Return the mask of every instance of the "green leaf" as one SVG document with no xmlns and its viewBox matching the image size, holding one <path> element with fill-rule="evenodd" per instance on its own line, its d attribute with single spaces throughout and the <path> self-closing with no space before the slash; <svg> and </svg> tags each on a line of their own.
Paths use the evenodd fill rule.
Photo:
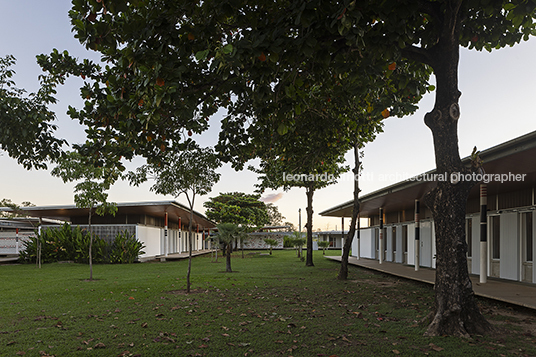
<svg viewBox="0 0 536 357">
<path fill-rule="evenodd" d="M 195 57 L 198 61 L 202 61 L 206 59 L 209 53 L 209 51 L 208 49 L 203 51 L 198 51 L 195 56 Z"/>
<path fill-rule="evenodd" d="M 277 131 L 279 135 L 283 136 L 284 135 L 288 132 L 288 128 L 284 123 L 280 123 L 282 124 L 279 124 Z"/>
</svg>

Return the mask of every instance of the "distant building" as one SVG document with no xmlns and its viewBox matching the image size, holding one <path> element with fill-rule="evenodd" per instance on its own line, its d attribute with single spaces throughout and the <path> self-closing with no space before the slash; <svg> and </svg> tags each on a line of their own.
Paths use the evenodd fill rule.
<svg viewBox="0 0 536 357">
<path fill-rule="evenodd" d="M 102 239 L 110 240 L 123 231 L 128 231 L 145 245 L 145 253 L 138 258 L 143 259 L 188 251 L 188 241 L 187 236 L 190 217 L 189 208 L 174 201 L 160 201 L 152 202 L 117 203 L 117 211 L 115 216 L 110 215 L 100 216 L 92 214 L 92 231 Z M 45 206 L 23 207 L 22 211 L 29 216 L 33 217 L 53 219 L 69 222 L 73 225 L 88 229 L 88 209 L 78 208 L 72 204 L 64 206 Z M 193 222 L 193 235 L 192 250 L 200 250 L 210 248 L 209 240 L 205 240 L 211 230 L 216 225 L 203 215 L 194 211 Z M 45 228 L 50 225 L 44 224 L 40 227 Z"/>
<path fill-rule="evenodd" d="M 317 235 L 317 240 L 320 241 L 329 241 L 330 243 L 328 250 L 329 249 L 334 248 L 338 249 L 342 249 L 344 243 L 343 242 L 343 238 L 345 238 L 348 233 L 348 231 L 339 231 L 333 230 L 331 231 L 323 231 L 315 232 L 315 235 Z"/>
<path fill-rule="evenodd" d="M 468 245 L 468 265 L 469 273 L 480 274 L 483 265 L 482 276 L 487 276 L 532 283 L 536 283 L 536 265 L 533 261 L 536 254 L 536 245 L 534 239 L 536 233 L 535 202 L 536 172 L 536 131 L 480 152 L 486 175 L 481 178 L 487 182 L 483 188 L 487 190 L 487 208 L 483 216 L 487 225 L 486 243 L 482 245 L 480 235 L 480 188 L 477 183 L 470 193 L 466 208 L 466 237 Z M 417 265 L 435 268 L 435 229 L 431 213 L 421 202 L 420 207 L 420 239 L 415 241 L 415 214 L 416 200 L 421 200 L 424 195 L 437 185 L 438 180 L 443 179 L 437 171 L 433 170 L 421 175 L 392 185 L 360 197 L 360 217 L 368 219 L 369 227 L 360 230 L 359 235 L 354 238 L 351 252 L 352 256 L 379 260 L 381 255 L 382 260 L 404 264 L 415 265 L 416 247 L 421 254 Z M 351 217 L 353 200 L 320 212 L 321 216 Z M 379 252 L 380 223 L 382 223 L 383 251 Z M 463 163 L 470 166 L 470 158 L 464 158 Z"/>
</svg>

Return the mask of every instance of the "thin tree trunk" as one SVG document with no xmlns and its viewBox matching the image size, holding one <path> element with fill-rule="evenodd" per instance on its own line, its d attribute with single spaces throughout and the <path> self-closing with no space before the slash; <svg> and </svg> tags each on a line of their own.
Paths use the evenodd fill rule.
<svg viewBox="0 0 536 357">
<path fill-rule="evenodd" d="M 483 316 L 477 306 L 468 272 L 466 255 L 467 249 L 465 238 L 465 218 L 468 193 L 475 183 L 452 180 L 456 174 L 471 173 L 471 168 L 464 167 L 459 156 L 457 126 L 460 113 L 458 101 L 461 94 L 458 88 L 459 37 L 458 10 L 454 3 L 445 13 L 442 35 L 439 42 L 429 51 L 430 61 L 436 77 L 437 89 L 436 100 L 433 111 L 425 115 L 425 123 L 432 131 L 434 143 L 437 173 L 446 173 L 449 181 L 440 181 L 435 189 L 425 195 L 424 202 L 433 214 L 436 236 L 436 257 L 435 306 L 430 315 L 431 322 L 425 334 L 429 336 L 447 335 L 466 336 L 470 334 L 483 334 L 491 331 L 491 326 Z"/>
<path fill-rule="evenodd" d="M 227 243 L 227 248 L 226 265 L 226 272 L 232 272 L 231 266 L 231 262 L 232 244 L 232 240 L 228 245 Z"/>
<path fill-rule="evenodd" d="M 93 241 L 92 228 L 91 222 L 92 218 L 92 209 L 90 206 L 89 211 L 88 224 L 89 236 L 90 234 L 89 252 L 89 259 L 90 275 L 89 280 L 93 280 L 93 275 L 92 256 L 92 245 Z"/>
<path fill-rule="evenodd" d="M 194 193 L 191 202 L 187 194 L 187 198 L 190 204 L 190 216 L 188 229 L 189 235 L 188 234 L 189 256 L 188 261 L 187 278 L 187 282 L 186 293 L 189 294 L 191 289 L 191 283 L 190 279 L 191 275 L 192 255 L 192 232 L 193 224 L 192 226 L 193 220 L 193 210 L 195 197 Z"/>
<path fill-rule="evenodd" d="M 306 266 L 314 266 L 313 259 L 313 246 L 312 231 L 313 213 L 313 209 L 312 204 L 313 200 L 314 188 L 310 186 L 306 188 L 307 202 L 307 243 L 306 262 Z"/>
<path fill-rule="evenodd" d="M 348 276 L 348 264 L 349 254 L 355 233 L 356 229 L 356 225 L 358 217 L 360 207 L 359 198 L 360 189 L 359 188 L 359 173 L 361 162 L 360 164 L 359 151 L 359 145 L 356 141 L 354 144 L 354 169 L 352 170 L 354 174 L 354 197 L 351 221 L 349 230 L 348 235 L 345 241 L 343 249 L 343 253 L 341 259 L 341 264 L 339 273 L 337 277 L 340 280 L 346 280 Z"/>
</svg>

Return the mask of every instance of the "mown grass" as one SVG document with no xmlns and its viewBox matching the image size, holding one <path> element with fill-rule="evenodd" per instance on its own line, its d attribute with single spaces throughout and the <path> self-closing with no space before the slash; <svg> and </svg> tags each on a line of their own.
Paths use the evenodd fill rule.
<svg viewBox="0 0 536 357">
<path fill-rule="evenodd" d="M 1 292 L 0 303 L 0 356 L 6 356 L 158 356 L 409 356 L 430 355 L 445 356 L 536 355 L 535 338 L 515 329 L 495 336 L 475 336 L 470 339 L 447 337 L 426 338 L 422 336 L 426 326 L 420 322 L 428 313 L 433 302 L 433 290 L 428 286 L 398 279 L 351 266 L 348 281 L 337 281 L 338 263 L 322 258 L 322 251 L 315 252 L 315 267 L 307 267 L 290 251 L 274 251 L 273 255 L 248 254 L 243 260 L 238 253 L 232 260 L 233 273 L 225 273 L 224 258 L 212 264 L 210 256 L 194 258 L 192 268 L 193 293 L 184 295 L 187 261 L 125 265 L 94 265 L 94 281 L 86 281 L 89 274 L 87 266 L 76 264 L 45 264 L 41 270 L 32 265 L 0 265 Z M 482 302 L 487 308 L 491 303 Z"/>
</svg>

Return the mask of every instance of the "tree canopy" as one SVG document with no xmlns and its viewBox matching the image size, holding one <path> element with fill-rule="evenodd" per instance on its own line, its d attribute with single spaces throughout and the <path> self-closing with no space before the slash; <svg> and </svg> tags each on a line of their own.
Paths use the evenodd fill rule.
<svg viewBox="0 0 536 357">
<path fill-rule="evenodd" d="M 261 227 L 270 222 L 265 203 L 259 200 L 260 194 L 248 194 L 240 192 L 233 193 L 223 193 L 215 197 L 212 197 L 203 204 L 206 209 L 206 214 L 208 218 L 218 223 L 232 223 L 246 227 L 253 228 Z"/>
<path fill-rule="evenodd" d="M 4 151 L 26 169 L 47 167 L 46 162 L 58 158 L 61 152 L 64 140 L 56 138 L 54 133 L 57 128 L 52 122 L 56 119 L 55 114 L 48 107 L 56 102 L 54 95 L 56 86 L 62 79 L 48 76 L 40 76 L 40 89 L 35 93 L 28 93 L 24 90 L 16 87 L 15 82 L 11 79 L 15 73 L 11 68 L 15 63 L 15 58 L 9 55 L 0 59 L 0 150 Z"/>
</svg>

